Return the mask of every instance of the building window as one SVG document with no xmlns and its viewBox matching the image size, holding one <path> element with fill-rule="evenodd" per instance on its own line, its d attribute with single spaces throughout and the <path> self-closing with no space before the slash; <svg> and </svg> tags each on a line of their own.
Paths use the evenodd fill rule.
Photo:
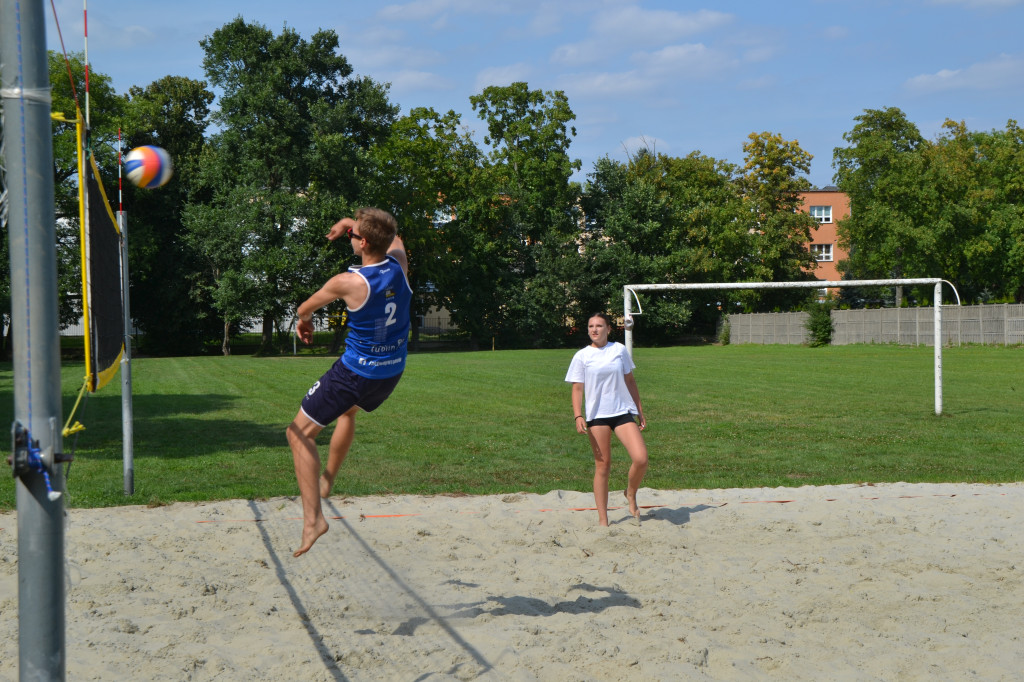
<svg viewBox="0 0 1024 682">
<path fill-rule="evenodd" d="M 809 206 L 809 214 L 820 223 L 832 223 L 832 206 Z"/>
<path fill-rule="evenodd" d="M 811 244 L 810 247 L 811 253 L 817 262 L 829 262 L 833 261 L 833 244 Z"/>
</svg>

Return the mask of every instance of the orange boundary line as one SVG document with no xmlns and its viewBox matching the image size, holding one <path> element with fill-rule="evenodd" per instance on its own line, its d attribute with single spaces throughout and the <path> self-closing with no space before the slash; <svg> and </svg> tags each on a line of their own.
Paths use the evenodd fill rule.
<svg viewBox="0 0 1024 682">
<path fill-rule="evenodd" d="M 860 500 L 874 501 L 882 499 L 919 499 L 927 497 L 955 498 L 964 496 L 954 493 L 952 494 L 913 495 L 901 495 L 884 498 L 880 496 L 872 497 L 861 497 Z M 380 519 L 413 517 L 425 515 L 421 512 L 396 514 L 360 514 L 358 518 L 365 519 Z M 514 513 L 573 511 L 595 511 L 597 507 L 577 507 L 573 508 L 544 508 L 533 510 L 513 510 Z M 207 519 L 195 521 L 196 523 L 251 522 L 261 522 L 269 520 L 264 518 L 254 519 Z M 794 499 L 784 499 L 780 500 L 741 500 L 738 504 L 786 504 L 798 501 Z M 668 505 L 640 505 L 640 509 L 649 509 L 666 507 Z M 1004 497 L 1008 493 L 974 493 L 970 496 L 979 496 L 993 494 Z M 453 512 L 457 514 L 478 514 L 484 512 L 474 511 L 466 512 Z M 337 520 L 348 518 L 344 516 L 329 516 L 328 519 Z M 839 498 L 824 498 L 823 502 L 830 502 L 839 501 Z M 301 521 L 301 517 L 289 517 L 284 520 Z M 625 506 L 609 507 L 609 510 L 625 509 Z M 725 507 L 729 502 L 725 502 L 712 506 Z"/>
<path fill-rule="evenodd" d="M 378 519 L 414 517 L 424 515 L 424 513 L 405 513 L 401 514 L 360 514 L 357 518 L 366 519 Z M 266 517 L 253 519 L 203 519 L 195 521 L 195 523 L 243 523 L 253 522 L 257 523 L 267 521 Z M 589 511 L 594 511 L 597 507 L 580 507 L 563 509 L 551 508 L 545 508 L 534 510 L 526 510 L 526 512 Z M 640 509 L 649 509 L 663 507 L 667 505 L 640 505 Z M 351 517 L 341 516 L 324 516 L 331 520 L 339 520 Z M 454 512 L 458 514 L 478 514 L 484 512 L 474 511 Z M 287 517 L 283 520 L 302 521 L 301 517 Z M 609 510 L 616 510 L 626 508 L 625 507 L 609 507 Z M 524 510 L 512 510 L 516 513 L 524 513 Z"/>
</svg>

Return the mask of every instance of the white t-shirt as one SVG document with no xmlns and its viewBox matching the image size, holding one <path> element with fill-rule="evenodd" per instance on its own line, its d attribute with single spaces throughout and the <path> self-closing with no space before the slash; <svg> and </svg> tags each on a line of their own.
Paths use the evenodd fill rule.
<svg viewBox="0 0 1024 682">
<path fill-rule="evenodd" d="M 629 413 L 638 414 L 638 409 L 629 393 L 624 380 L 625 375 L 631 373 L 635 366 L 626 350 L 625 346 L 618 342 L 609 342 L 601 348 L 587 346 L 578 351 L 572 359 L 565 381 L 571 383 L 580 383 L 584 384 L 585 408 L 585 420 L 589 421 L 600 418 L 613 417 Z"/>
</svg>

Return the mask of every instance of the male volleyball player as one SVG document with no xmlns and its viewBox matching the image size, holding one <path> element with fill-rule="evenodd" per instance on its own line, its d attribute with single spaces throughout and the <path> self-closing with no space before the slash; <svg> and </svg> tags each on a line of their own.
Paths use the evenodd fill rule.
<svg viewBox="0 0 1024 682">
<path fill-rule="evenodd" d="M 352 218 L 344 218 L 331 227 L 326 237 L 332 241 L 346 235 L 362 264 L 329 279 L 323 287 L 298 307 L 296 334 L 306 345 L 312 342 L 312 316 L 315 311 L 336 300 L 343 300 L 347 306 L 349 330 L 344 353 L 304 396 L 299 412 L 287 429 L 303 510 L 303 528 L 300 548 L 293 553 L 297 557 L 308 551 L 319 537 L 328 531 L 328 524 L 322 513 L 320 497 L 328 497 L 333 482 L 353 440 L 357 410 L 371 412 L 384 402 L 397 385 L 405 367 L 412 292 L 407 277 L 407 255 L 393 216 L 384 210 L 361 207 Z M 336 419 L 337 423 L 329 444 L 327 464 L 321 476 L 319 455 L 315 439 L 319 432 Z"/>
</svg>

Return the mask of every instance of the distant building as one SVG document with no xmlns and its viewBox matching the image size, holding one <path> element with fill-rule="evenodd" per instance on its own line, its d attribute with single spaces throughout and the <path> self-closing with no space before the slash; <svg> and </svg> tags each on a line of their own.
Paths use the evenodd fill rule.
<svg viewBox="0 0 1024 682">
<path fill-rule="evenodd" d="M 849 198 L 832 185 L 819 189 L 814 189 L 800 193 L 803 210 L 816 219 L 820 226 L 812 230 L 811 237 L 808 247 L 817 262 L 817 266 L 812 272 L 817 279 L 837 281 L 842 278 L 837 267 L 838 262 L 847 258 L 849 253 L 839 248 L 836 227 L 837 222 L 850 215 Z M 835 294 L 839 290 L 833 289 L 831 293 Z"/>
</svg>

